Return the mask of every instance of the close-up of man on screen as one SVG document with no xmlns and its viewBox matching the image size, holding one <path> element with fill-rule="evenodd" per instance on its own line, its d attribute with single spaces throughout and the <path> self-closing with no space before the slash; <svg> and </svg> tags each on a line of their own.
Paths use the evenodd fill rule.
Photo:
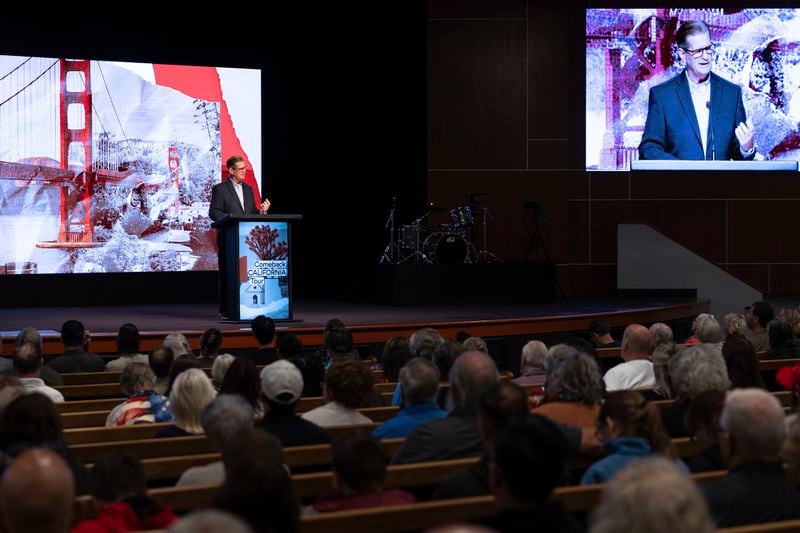
<svg viewBox="0 0 800 533">
<path fill-rule="evenodd" d="M 675 36 L 678 53 L 686 65 L 684 72 L 650 89 L 648 112 L 643 135 L 639 148 L 640 159 L 647 160 L 677 159 L 682 160 L 751 160 L 755 154 L 754 139 L 755 131 L 751 121 L 747 119 L 742 99 L 742 92 L 740 87 L 711 72 L 714 50 L 708 26 L 703 21 L 688 21 L 681 25 Z"/>
</svg>

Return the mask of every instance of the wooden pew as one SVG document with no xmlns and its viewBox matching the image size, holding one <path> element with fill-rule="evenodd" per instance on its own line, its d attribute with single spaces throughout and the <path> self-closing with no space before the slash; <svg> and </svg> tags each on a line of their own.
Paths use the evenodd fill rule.
<svg viewBox="0 0 800 533">
<path fill-rule="evenodd" d="M 129 440 L 153 439 L 155 434 L 160 428 L 174 425 L 171 423 L 159 423 L 155 424 L 141 424 L 129 426 L 77 428 L 64 430 L 64 441 L 69 445 L 124 441 Z M 349 431 L 372 431 L 378 426 L 377 422 L 372 424 L 333 426 L 326 428 L 334 439 Z"/>
<path fill-rule="evenodd" d="M 726 528 L 721 528 L 717 530 L 720 533 L 792 533 L 800 531 L 800 520 L 796 519 L 794 520 L 789 520 L 764 524 L 751 525 Z"/>
<path fill-rule="evenodd" d="M 80 385 L 66 385 L 54 387 L 61 392 L 66 400 L 74 400 L 79 399 L 123 397 L 118 381 L 111 383 L 103 383 Z"/>
<path fill-rule="evenodd" d="M 69 400 L 55 405 L 59 413 L 73 413 L 91 411 L 109 411 L 124 400 L 123 399 L 117 398 L 106 398 L 108 399 L 88 400 Z"/>
<path fill-rule="evenodd" d="M 792 395 L 791 391 L 775 391 L 770 393 L 778 399 L 782 406 L 787 407 L 791 405 Z M 653 403 L 662 410 L 674 404 L 675 400 L 655 400 L 651 403 Z"/>
</svg>

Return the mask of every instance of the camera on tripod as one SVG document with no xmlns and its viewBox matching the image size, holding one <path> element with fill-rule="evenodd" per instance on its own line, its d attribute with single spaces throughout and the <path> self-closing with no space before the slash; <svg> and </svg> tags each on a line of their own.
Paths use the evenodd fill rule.
<svg viewBox="0 0 800 533">
<path fill-rule="evenodd" d="M 544 214 L 542 209 L 538 202 L 534 201 L 529 201 L 522 204 L 522 209 L 528 209 L 532 210 L 534 217 L 541 218 Z"/>
</svg>

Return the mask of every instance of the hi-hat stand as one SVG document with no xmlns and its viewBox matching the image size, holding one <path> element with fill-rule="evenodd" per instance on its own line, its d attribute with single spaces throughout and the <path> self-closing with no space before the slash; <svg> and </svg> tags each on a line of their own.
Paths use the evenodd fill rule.
<svg viewBox="0 0 800 533">
<path fill-rule="evenodd" d="M 392 203 L 387 220 L 385 224 L 385 229 L 388 229 L 390 233 L 390 241 L 386 246 L 382 255 L 379 261 L 379 265 L 385 263 L 391 264 L 398 264 L 398 256 L 400 253 L 399 247 L 396 242 L 395 220 L 396 218 L 396 197 L 392 197 Z"/>
</svg>

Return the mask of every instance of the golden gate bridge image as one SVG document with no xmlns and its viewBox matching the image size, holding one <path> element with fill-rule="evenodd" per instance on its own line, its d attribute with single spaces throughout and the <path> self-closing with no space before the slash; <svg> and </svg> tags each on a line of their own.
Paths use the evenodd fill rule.
<svg viewBox="0 0 800 533">
<path fill-rule="evenodd" d="M 0 245 L 0 273 L 19 273 L 18 263 L 24 262 L 29 273 L 38 269 L 31 257 L 45 258 L 47 249 L 59 254 L 57 272 L 86 271 L 139 271 L 196 268 L 200 257 L 213 251 L 205 218 L 211 186 L 220 178 L 219 107 L 214 103 L 193 99 L 168 88 L 152 86 L 120 67 L 83 59 L 4 57 L 0 64 L 0 235 L 7 246 Z M 119 262 L 122 242 L 139 259 Z M 26 219 L 33 213 L 51 215 L 38 218 L 27 232 Z M 160 259 L 165 256 L 172 260 L 166 268 Z M 117 256 L 103 258 L 102 248 Z M 151 133 L 154 139 L 142 138 Z"/>
</svg>

